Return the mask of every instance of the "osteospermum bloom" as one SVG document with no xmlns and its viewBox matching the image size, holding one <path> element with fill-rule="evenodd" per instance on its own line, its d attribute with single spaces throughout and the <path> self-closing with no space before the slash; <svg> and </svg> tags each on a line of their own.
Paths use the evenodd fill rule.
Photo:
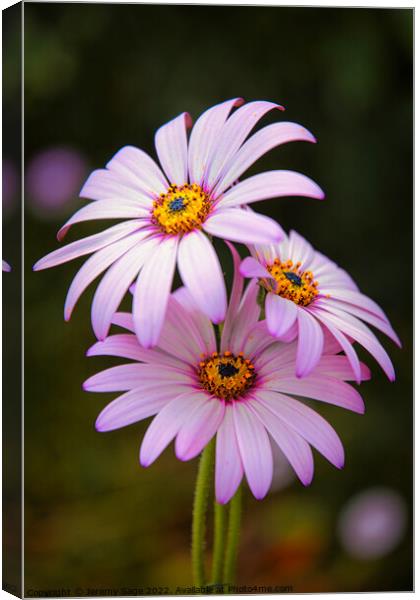
<svg viewBox="0 0 420 600">
<path fill-rule="evenodd" d="M 261 101 L 251 102 L 239 108 L 230 116 L 231 110 L 244 102 L 240 99 L 232 99 L 209 109 L 195 123 L 188 141 L 187 130 L 191 123 L 190 116 L 185 112 L 160 128 L 155 135 L 155 146 L 162 169 L 143 151 L 131 146 L 123 147 L 103 169 L 93 171 L 79 195 L 95 201 L 77 211 L 58 232 L 60 240 L 73 224 L 96 219 L 124 219 L 124 222 L 51 253 L 36 263 L 35 270 L 48 268 L 90 253 L 94 253 L 78 272 L 71 285 L 65 302 L 65 320 L 69 319 L 75 304 L 82 293 L 95 278 L 107 270 L 96 291 L 92 307 L 92 325 L 98 339 L 104 339 L 109 331 L 111 320 L 129 286 L 136 279 L 133 301 L 133 316 L 137 335 L 143 346 L 150 347 L 157 343 L 164 319 L 176 264 L 183 282 L 199 307 L 215 324 L 224 320 L 227 305 L 224 279 L 217 255 L 207 234 L 228 240 L 246 243 L 271 243 L 282 238 L 283 232 L 279 225 L 268 217 L 244 210 L 244 205 L 269 198 L 294 195 L 322 198 L 324 194 L 317 185 L 302 174 L 283 170 L 265 172 L 236 183 L 239 177 L 262 155 L 277 145 L 294 140 L 315 141 L 311 133 L 299 125 L 285 122 L 268 125 L 247 139 L 257 122 L 269 111 L 283 108 L 271 102 Z"/>
<path fill-rule="evenodd" d="M 361 365 L 352 343 L 357 341 L 376 359 L 391 381 L 395 379 L 395 373 L 390 359 L 376 337 L 363 321 L 377 328 L 400 346 L 400 342 L 383 310 L 372 300 L 363 294 L 349 275 L 329 259 L 317 251 L 300 235 L 291 230 L 290 236 L 277 245 L 250 247 L 253 256 L 243 259 L 240 269 L 243 276 L 259 278 L 259 283 L 267 292 L 265 300 L 265 314 L 268 331 L 277 338 L 290 341 L 297 337 L 296 376 L 300 377 L 308 375 L 321 360 L 324 344 L 324 333 L 328 329 L 348 357 L 357 381 L 361 381 Z"/>
<path fill-rule="evenodd" d="M 103 409 L 96 422 L 96 429 L 102 432 L 118 429 L 156 414 L 142 441 L 139 460 L 144 467 L 150 466 L 175 437 L 175 454 L 182 462 L 196 457 L 216 434 L 216 455 L 215 478 L 216 497 L 219 503 L 229 502 L 245 474 L 253 495 L 260 500 L 265 496 L 271 484 L 273 472 L 273 462 L 270 438 L 280 447 L 304 485 L 312 481 L 314 466 L 310 444 L 339 469 L 344 465 L 344 450 L 339 438 L 333 428 L 309 406 L 295 399 L 294 395 L 322 401 L 360 413 L 364 411 L 363 401 L 359 393 L 345 381 L 355 379 L 346 356 L 335 355 L 340 348 L 330 336 L 321 359 L 311 375 L 304 379 L 296 379 L 294 360 L 297 344 L 274 341 L 263 321 L 258 321 L 260 309 L 257 304 L 258 285 L 253 280 L 242 296 L 243 279 L 236 273 L 231 298 L 219 346 L 210 320 L 199 310 L 185 286 L 171 295 L 166 319 L 157 348 L 151 349 L 142 348 L 135 335 L 132 315 L 118 312 L 112 322 L 127 329 L 129 333 L 111 335 L 88 350 L 88 356 L 109 355 L 127 358 L 134 362 L 110 368 L 91 377 L 84 384 L 84 389 L 94 392 L 125 392 Z M 362 379 L 369 379 L 369 370 L 362 366 Z M 237 267 L 240 259 L 235 252 L 235 260 Z"/>
<path fill-rule="evenodd" d="M 10 272 L 11 270 L 11 266 L 4 260 L 2 260 L 2 271 L 6 272 Z"/>
</svg>

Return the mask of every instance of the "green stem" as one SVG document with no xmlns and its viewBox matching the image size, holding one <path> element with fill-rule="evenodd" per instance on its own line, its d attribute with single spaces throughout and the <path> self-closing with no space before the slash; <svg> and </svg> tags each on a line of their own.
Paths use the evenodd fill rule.
<svg viewBox="0 0 420 600">
<path fill-rule="evenodd" d="M 265 315 L 265 300 L 267 292 L 265 288 L 261 286 L 259 287 L 257 298 L 257 303 L 260 307 L 260 310 L 261 308 L 259 320 L 263 320 Z"/>
<path fill-rule="evenodd" d="M 227 538 L 225 561 L 224 567 L 223 580 L 224 583 L 233 584 L 235 580 L 236 563 L 240 530 L 241 513 L 242 495 L 242 490 L 240 486 L 230 503 L 229 518 Z"/>
<path fill-rule="evenodd" d="M 215 330 L 216 336 L 217 347 L 219 348 L 220 351 L 221 345 L 221 340 L 223 331 L 224 323 L 224 321 L 216 326 L 216 332 Z"/>
<path fill-rule="evenodd" d="M 224 561 L 224 557 L 226 525 L 226 506 L 222 505 L 215 501 L 214 506 L 214 532 L 213 551 L 212 574 L 212 584 L 218 584 L 222 583 L 222 577 Z"/>
<path fill-rule="evenodd" d="M 214 459 L 214 440 L 206 446 L 203 451 L 200 460 L 196 483 L 193 508 L 192 523 L 192 567 L 193 571 L 194 585 L 200 587 L 205 585 L 205 545 L 206 523 L 206 516 L 211 477 L 213 469 Z"/>
</svg>

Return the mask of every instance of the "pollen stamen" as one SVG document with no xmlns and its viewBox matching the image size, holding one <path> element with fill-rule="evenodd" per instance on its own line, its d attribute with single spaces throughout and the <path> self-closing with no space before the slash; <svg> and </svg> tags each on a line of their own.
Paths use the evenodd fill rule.
<svg viewBox="0 0 420 600">
<path fill-rule="evenodd" d="M 312 271 L 304 271 L 301 269 L 302 263 L 298 262 L 294 263 L 290 260 L 283 262 L 276 258 L 271 265 L 267 265 L 267 269 L 270 273 L 275 283 L 262 283 L 267 290 L 284 298 L 288 299 L 301 306 L 306 306 L 312 302 L 315 297 L 319 294 L 318 287 L 318 283 L 314 278 Z"/>
<path fill-rule="evenodd" d="M 198 184 L 186 184 L 179 186 L 172 184 L 165 194 L 161 194 L 153 203 L 152 216 L 152 222 L 160 228 L 166 234 L 181 234 L 200 228 L 210 212 L 211 207 L 211 203 L 207 194 Z"/>
<path fill-rule="evenodd" d="M 220 354 L 214 353 L 205 360 L 199 363 L 197 372 L 199 381 L 202 387 L 213 395 L 226 401 L 231 401 L 243 396 L 251 388 L 255 381 L 256 375 L 254 366 L 249 359 L 245 359 L 242 352 L 236 356 L 229 351 Z"/>
</svg>

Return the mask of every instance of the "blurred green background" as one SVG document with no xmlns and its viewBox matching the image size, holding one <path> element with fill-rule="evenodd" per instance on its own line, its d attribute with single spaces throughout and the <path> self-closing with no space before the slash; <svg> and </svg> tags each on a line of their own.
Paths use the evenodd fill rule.
<svg viewBox="0 0 420 600">
<path fill-rule="evenodd" d="M 102 167 L 121 146 L 132 143 L 153 154 L 154 129 L 186 109 L 195 118 L 207 107 L 234 96 L 277 101 L 288 109 L 279 119 L 298 121 L 315 133 L 319 145 L 296 143 L 279 147 L 258 162 L 250 172 L 282 167 L 300 171 L 315 179 L 327 193 L 325 202 L 291 197 L 259 204 L 258 210 L 277 218 L 286 230 L 295 229 L 351 273 L 363 291 L 382 304 L 403 342 L 402 352 L 385 342 L 397 369 L 397 382 L 391 385 L 368 356 L 374 378 L 361 389 L 368 408 L 364 417 L 318 403 L 317 408 L 335 426 L 346 447 L 346 468 L 339 472 L 317 454 L 315 481 L 307 490 L 285 472 L 279 473 L 277 488 L 261 503 L 246 495 L 237 583 L 251 585 L 292 585 L 295 592 L 403 590 L 412 589 L 412 545 L 411 522 L 412 479 L 412 10 L 118 5 L 25 3 L 25 164 L 46 149 L 65 146 L 83 154 L 87 169 Z M 171 586 L 191 584 L 189 561 L 190 511 L 197 460 L 184 464 L 175 459 L 172 446 L 148 471 L 138 466 L 138 448 L 147 423 L 106 434 L 95 433 L 93 421 L 113 395 L 83 393 L 82 380 L 113 362 L 84 357 L 85 350 L 94 342 L 89 317 L 93 288 L 81 299 L 70 324 L 63 323 L 63 302 L 69 284 L 79 265 L 72 264 L 36 274 L 30 268 L 37 259 L 58 246 L 54 233 L 79 203 L 73 194 L 56 219 L 34 211 L 31 190 L 27 188 L 25 223 L 25 363 L 26 369 L 25 436 L 25 589 Z M 347 502 L 360 492 L 379 486 L 395 491 L 405 507 L 407 520 L 401 539 L 381 555 L 368 559 L 353 555 L 339 536 L 340 518 Z M 91 225 L 74 228 L 70 240 L 99 229 Z M 222 257 L 230 277 L 228 255 Z M 261 125 L 280 117 L 276 115 L 265 118 Z"/>
</svg>

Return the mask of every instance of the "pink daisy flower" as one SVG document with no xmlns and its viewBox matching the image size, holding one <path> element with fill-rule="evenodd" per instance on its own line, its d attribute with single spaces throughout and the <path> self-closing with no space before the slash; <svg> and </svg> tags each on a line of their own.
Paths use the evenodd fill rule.
<svg viewBox="0 0 420 600">
<path fill-rule="evenodd" d="M 210 321 L 198 308 L 187 289 L 183 287 L 170 296 L 167 316 L 157 348 L 151 349 L 142 348 L 134 334 L 135 327 L 131 314 L 116 312 L 112 322 L 127 329 L 130 333 L 111 335 L 88 350 L 88 356 L 109 355 L 130 359 L 134 362 L 110 368 L 91 377 L 84 383 L 84 389 L 93 392 L 124 392 L 101 412 L 96 422 L 96 430 L 103 432 L 117 429 L 155 415 L 142 441 L 140 452 L 140 464 L 148 468 L 175 437 L 175 453 L 180 460 L 187 461 L 197 456 L 216 434 L 215 490 L 218 503 L 227 503 L 233 496 L 244 475 L 255 497 L 260 500 L 266 495 L 272 482 L 273 464 L 270 436 L 281 449 L 304 485 L 308 485 L 313 478 L 314 464 L 310 444 L 337 467 L 343 468 L 344 452 L 341 441 L 332 427 L 311 408 L 292 396 L 296 395 L 339 406 L 358 413 L 364 413 L 363 400 L 358 392 L 346 382 L 354 379 L 354 374 L 346 357 L 335 354 L 341 349 L 331 336 L 327 337 L 323 355 L 311 375 L 302 380 L 295 377 L 296 342 L 288 344 L 272 339 L 263 321 L 258 321 L 260 310 L 256 301 L 259 288 L 255 280 L 251 281 L 242 296 L 243 280 L 238 271 L 239 257 L 233 249 L 236 272 L 226 319 L 219 345 Z M 361 365 L 361 379 L 370 378 L 368 369 Z"/>
<path fill-rule="evenodd" d="M 269 198 L 294 195 L 323 198 L 323 192 L 312 180 L 297 172 L 276 170 L 255 175 L 235 185 L 239 177 L 260 157 L 275 146 L 294 140 L 316 141 L 311 133 L 299 125 L 286 122 L 269 125 L 247 138 L 256 124 L 270 110 L 283 108 L 271 102 L 257 101 L 243 105 L 229 116 L 233 108 L 243 104 L 242 99 L 233 99 L 210 108 L 196 121 L 188 141 L 187 130 L 191 123 L 189 113 L 184 113 L 163 126 L 155 134 L 155 147 L 162 169 L 142 150 L 129 146 L 122 148 L 103 169 L 93 171 L 81 191 L 81 196 L 95 201 L 78 210 L 59 231 L 58 238 L 62 239 L 72 225 L 84 221 L 103 219 L 125 219 L 122 223 L 113 226 L 100 233 L 72 243 L 46 256 L 35 264 L 34 270 L 45 269 L 87 254 L 94 253 L 76 275 L 70 287 L 65 304 L 65 320 L 69 319 L 76 302 L 88 285 L 107 269 L 96 291 L 92 307 L 92 325 L 98 339 L 104 339 L 108 333 L 112 317 L 130 285 L 137 277 L 133 300 L 133 315 L 136 332 L 142 345 L 149 348 L 157 343 L 163 323 L 176 265 L 183 282 L 199 307 L 216 324 L 224 320 L 227 302 L 224 279 L 218 258 L 208 235 L 243 243 L 273 243 L 284 237 L 281 227 L 269 217 L 243 210 L 244 205 Z"/>
<path fill-rule="evenodd" d="M 348 357 L 357 382 L 361 382 L 362 374 L 360 362 L 352 344 L 353 340 L 362 345 L 377 361 L 391 381 L 395 379 L 394 369 L 390 359 L 376 337 L 363 321 L 375 327 L 401 346 L 399 339 L 382 309 L 372 300 L 360 292 L 357 286 L 348 274 L 325 256 L 318 252 L 298 233 L 291 231 L 289 237 L 276 245 L 249 247 L 253 256 L 243 259 L 240 269 L 245 277 L 257 277 L 261 286 L 266 290 L 265 314 L 268 331 L 275 337 L 287 341 L 297 338 L 296 375 L 301 378 L 312 372 L 321 359 L 324 346 L 325 331 L 328 330 Z"/>
<path fill-rule="evenodd" d="M 11 266 L 4 260 L 2 260 L 2 271 L 6 272 L 10 272 L 11 270 Z"/>
</svg>

